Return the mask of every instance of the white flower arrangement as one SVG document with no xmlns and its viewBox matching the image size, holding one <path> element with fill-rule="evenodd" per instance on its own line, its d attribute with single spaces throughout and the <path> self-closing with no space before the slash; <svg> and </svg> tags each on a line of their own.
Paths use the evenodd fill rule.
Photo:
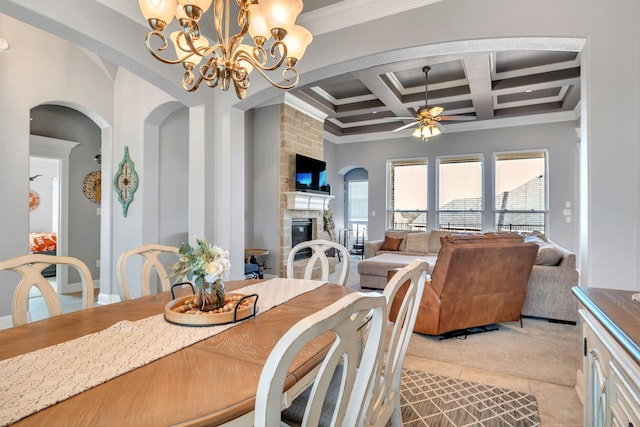
<svg viewBox="0 0 640 427">
<path fill-rule="evenodd" d="M 187 243 L 183 243 L 179 250 L 179 260 L 171 267 L 173 271 L 171 275 L 176 277 L 180 280 L 185 277 L 194 284 L 199 287 L 203 287 L 205 283 L 212 284 L 223 278 L 229 272 L 230 264 L 228 260 L 229 252 L 219 247 L 208 244 L 206 240 L 196 237 L 196 243 L 193 247 Z"/>
</svg>

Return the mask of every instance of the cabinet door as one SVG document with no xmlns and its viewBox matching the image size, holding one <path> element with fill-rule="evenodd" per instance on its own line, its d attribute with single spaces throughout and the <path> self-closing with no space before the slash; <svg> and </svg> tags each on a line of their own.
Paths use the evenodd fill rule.
<svg viewBox="0 0 640 427">
<path fill-rule="evenodd" d="M 592 427 L 608 427 L 610 418 L 609 413 L 608 384 L 608 369 L 611 359 L 611 355 L 607 348 L 594 330 L 589 325 L 590 322 L 584 322 L 583 327 L 583 336 L 586 340 L 585 387 L 585 425 Z"/>
<path fill-rule="evenodd" d="M 606 362 L 601 357 L 601 352 L 596 349 L 589 349 L 587 356 L 587 412 L 587 425 L 595 427 L 604 427 L 608 425 L 607 422 L 608 418 L 607 413 L 608 404 L 607 399 L 607 378 L 605 372 Z"/>
<path fill-rule="evenodd" d="M 611 426 L 631 427 L 635 426 L 640 427 L 640 397 L 637 383 L 633 382 L 626 371 L 614 360 L 610 363 L 610 382 L 611 386 L 609 391 L 610 401 Z"/>
</svg>

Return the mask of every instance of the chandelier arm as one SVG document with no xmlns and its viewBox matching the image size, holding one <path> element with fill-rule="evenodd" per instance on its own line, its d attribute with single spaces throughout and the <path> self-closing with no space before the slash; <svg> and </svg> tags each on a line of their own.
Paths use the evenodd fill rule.
<svg viewBox="0 0 640 427">
<path fill-rule="evenodd" d="M 157 31 L 150 31 L 147 35 L 145 39 L 145 45 L 147 49 L 155 59 L 167 64 L 180 64 L 184 60 L 179 58 L 174 60 L 164 58 L 158 53 L 154 49 L 151 45 L 150 41 L 152 36 L 158 37 L 162 42 L 162 46 L 158 47 L 158 51 L 163 51 L 168 47 L 168 43 L 166 37 L 161 32 Z M 191 53 L 188 57 L 192 55 Z"/>
<path fill-rule="evenodd" d="M 187 68 L 183 77 L 182 85 L 184 90 L 188 92 L 192 92 L 198 89 L 199 86 L 203 79 L 199 75 L 197 79 L 198 80 L 194 79 L 194 73 L 192 72 L 193 66 Z"/>
<path fill-rule="evenodd" d="M 225 44 L 225 40 L 223 36 L 223 25 L 221 21 L 224 16 L 225 12 L 224 4 L 222 0 L 214 0 L 214 13 L 213 18 L 215 30 L 220 45 L 221 44 Z"/>
<path fill-rule="evenodd" d="M 270 84 L 279 89 L 285 89 L 283 90 L 291 89 L 296 86 L 299 80 L 299 74 L 297 70 L 293 67 L 288 67 L 284 69 L 282 73 L 283 79 L 287 82 L 291 81 L 295 77 L 292 84 L 281 84 L 277 83 L 270 78 L 265 72 L 262 68 L 258 67 L 254 69 L 256 69 Z M 293 73 L 293 76 L 289 77 L 286 74 L 290 72 Z"/>
</svg>

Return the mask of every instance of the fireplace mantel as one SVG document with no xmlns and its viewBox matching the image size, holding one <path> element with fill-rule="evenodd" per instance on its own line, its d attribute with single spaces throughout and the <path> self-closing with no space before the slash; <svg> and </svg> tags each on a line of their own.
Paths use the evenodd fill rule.
<svg viewBox="0 0 640 427">
<path fill-rule="evenodd" d="M 318 210 L 323 211 L 328 209 L 329 202 L 336 196 L 330 195 L 326 195 L 314 193 L 300 192 L 285 192 L 287 203 L 287 209 L 292 210 Z"/>
</svg>

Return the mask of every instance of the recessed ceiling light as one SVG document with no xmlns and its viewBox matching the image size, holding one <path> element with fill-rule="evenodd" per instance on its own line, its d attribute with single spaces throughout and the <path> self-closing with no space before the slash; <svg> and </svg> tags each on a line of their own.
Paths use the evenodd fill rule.
<svg viewBox="0 0 640 427">
<path fill-rule="evenodd" d="M 531 89 L 528 89 L 524 92 L 529 93 L 530 93 L 534 90 Z"/>
</svg>

